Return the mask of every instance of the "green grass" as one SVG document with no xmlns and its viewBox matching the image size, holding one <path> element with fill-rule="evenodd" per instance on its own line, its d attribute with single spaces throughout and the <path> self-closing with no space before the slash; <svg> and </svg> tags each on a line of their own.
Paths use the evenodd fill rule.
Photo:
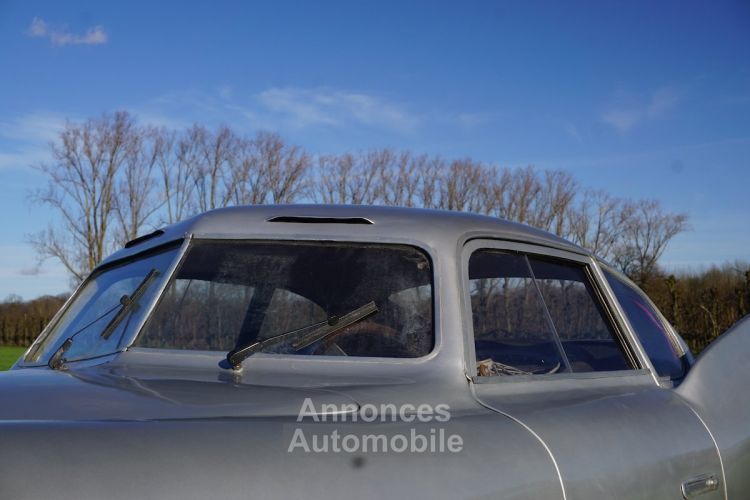
<svg viewBox="0 0 750 500">
<path fill-rule="evenodd" d="M 9 369 L 15 362 L 24 352 L 27 348 L 26 347 L 6 346 L 0 346 L 0 371 Z"/>
</svg>

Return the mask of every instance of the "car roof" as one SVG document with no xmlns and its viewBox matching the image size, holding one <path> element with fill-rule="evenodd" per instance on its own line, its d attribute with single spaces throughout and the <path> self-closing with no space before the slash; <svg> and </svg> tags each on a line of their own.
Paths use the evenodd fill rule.
<svg viewBox="0 0 750 500">
<path fill-rule="evenodd" d="M 229 207 L 208 211 L 176 224 L 170 225 L 135 240 L 103 261 L 104 265 L 184 237 L 189 234 L 197 238 L 265 239 L 269 238 L 288 239 L 310 239 L 319 236 L 323 239 L 356 238 L 362 241 L 410 241 L 432 247 L 458 244 L 476 238 L 493 238 L 534 244 L 588 255 L 589 252 L 574 244 L 550 233 L 521 224 L 494 217 L 464 212 L 415 208 L 354 205 L 291 204 L 287 205 L 258 205 Z"/>
</svg>

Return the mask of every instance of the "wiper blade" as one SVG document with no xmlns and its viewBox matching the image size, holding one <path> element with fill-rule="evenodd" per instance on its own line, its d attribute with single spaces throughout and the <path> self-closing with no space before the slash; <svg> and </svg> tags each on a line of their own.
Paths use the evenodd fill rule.
<svg viewBox="0 0 750 500">
<path fill-rule="evenodd" d="M 331 317 L 326 321 L 307 326 L 299 329 L 273 336 L 240 349 L 232 351 L 227 354 L 227 360 L 232 369 L 237 370 L 243 361 L 253 354 L 266 348 L 278 345 L 289 341 L 292 348 L 296 351 L 303 349 L 336 333 L 341 330 L 358 322 L 380 311 L 375 303 L 371 301 L 363 306 L 340 317 Z"/>
<path fill-rule="evenodd" d="M 102 314 L 79 329 L 67 338 L 53 354 L 47 363 L 49 367 L 56 370 L 64 367 L 66 360 L 63 356 L 72 345 L 75 337 L 114 311 L 119 305 L 115 305 L 114 307 L 110 308 Z"/>
<path fill-rule="evenodd" d="M 141 297 L 151 283 L 159 274 L 158 270 L 152 269 L 135 289 L 131 295 L 123 295 L 120 300 L 120 303 L 111 308 L 79 329 L 67 338 L 53 354 L 47 363 L 50 368 L 56 370 L 63 369 L 67 361 L 63 356 L 69 350 L 73 343 L 75 337 L 111 313 L 119 307 L 118 312 L 99 335 L 105 339 L 109 338 L 122 320 L 132 309 Z"/>
<path fill-rule="evenodd" d="M 157 269 L 152 269 L 130 295 L 123 295 L 120 300 L 121 307 L 117 313 L 102 331 L 100 335 L 102 339 L 109 339 L 121 322 L 132 310 L 138 303 L 140 299 L 153 281 L 157 278 L 160 273 Z"/>
</svg>

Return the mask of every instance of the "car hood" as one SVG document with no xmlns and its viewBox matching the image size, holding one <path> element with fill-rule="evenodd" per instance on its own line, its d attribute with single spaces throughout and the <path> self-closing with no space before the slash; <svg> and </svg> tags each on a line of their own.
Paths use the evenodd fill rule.
<svg viewBox="0 0 750 500">
<path fill-rule="evenodd" d="M 0 373 L 0 420 L 5 422 L 59 420 L 86 421 L 131 420 L 171 420 L 282 417 L 297 417 L 306 399 L 310 399 L 316 410 L 327 404 L 333 413 L 357 411 L 358 407 L 352 399 L 343 394 L 323 388 L 305 387 L 286 387 L 240 383 L 230 377 L 212 374 L 155 374 L 121 373 L 101 366 L 65 371 L 57 371 L 44 368 L 19 369 Z"/>
</svg>

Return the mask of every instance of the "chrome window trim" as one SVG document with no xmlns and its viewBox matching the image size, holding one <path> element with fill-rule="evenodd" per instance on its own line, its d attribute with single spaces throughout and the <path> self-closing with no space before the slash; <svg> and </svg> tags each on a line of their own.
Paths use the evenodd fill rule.
<svg viewBox="0 0 750 500">
<path fill-rule="evenodd" d="M 650 379 L 651 372 L 646 368 L 637 369 L 608 371 L 578 372 L 531 375 L 523 375 L 501 376 L 486 377 L 476 376 L 472 377 L 472 381 L 477 384 L 490 384 L 498 380 L 510 382 L 553 381 L 551 380 L 580 380 L 609 379 L 633 377 L 649 375 Z"/>
<path fill-rule="evenodd" d="M 153 305 L 163 291 L 163 285 L 170 279 L 176 263 L 180 261 L 189 242 L 190 235 L 186 234 L 183 238 L 173 239 L 153 247 L 144 248 L 143 251 L 109 262 L 105 262 L 101 265 L 97 265 L 79 284 L 46 326 L 20 358 L 14 366 L 23 367 L 33 367 L 46 366 L 46 363 L 38 363 L 26 362 L 26 357 L 42 342 L 47 338 L 63 316 L 78 297 L 85 286 L 101 271 L 142 258 L 144 254 L 152 253 L 159 248 L 168 246 L 182 240 L 178 253 L 160 282 L 159 289 L 150 303 L 142 320 L 132 331 L 139 331 L 143 324 L 145 319 L 150 315 Z M 127 348 L 121 338 L 116 351 L 91 358 L 69 361 L 70 364 L 95 359 L 102 359 L 121 352 Z"/>
<path fill-rule="evenodd" d="M 73 302 L 79 295 L 83 287 L 90 279 L 92 272 L 85 279 L 81 281 L 59 309 L 28 348 L 13 366 L 24 367 L 45 366 L 45 363 L 37 363 L 27 362 L 26 358 L 37 349 L 40 343 L 44 341 L 57 324 L 66 311 L 67 311 Z"/>
<path fill-rule="evenodd" d="M 139 335 L 146 322 L 150 317 L 158 302 L 179 266 L 182 262 L 193 239 L 193 235 L 189 233 L 184 235 L 184 239 L 174 259 L 166 271 L 164 278 L 160 281 L 157 289 L 152 299 L 148 304 L 138 323 L 134 327 L 131 333 L 127 339 L 122 338 L 118 344 L 118 353 L 128 349 Z"/>
<path fill-rule="evenodd" d="M 650 297 L 625 275 L 608 264 L 595 259 L 601 275 L 601 279 L 609 291 L 614 304 L 618 308 L 623 319 L 631 330 L 640 347 L 640 342 L 636 333 L 610 286 L 609 282 L 604 274 L 604 270 L 609 272 L 632 290 L 648 304 L 656 314 L 659 321 L 667 335 L 669 344 L 678 350 L 678 357 L 682 357 L 688 354 L 683 345 L 683 341 L 663 314 L 650 298 Z M 643 354 L 648 361 L 654 375 L 655 380 L 659 385 L 670 388 L 674 387 L 674 380 L 680 380 L 665 376 L 659 376 L 652 364 L 650 358 L 642 347 Z M 684 377 L 689 370 L 685 370 Z"/>
<path fill-rule="evenodd" d="M 244 360 L 243 364 L 252 358 L 263 359 L 267 358 L 281 361 L 298 362 L 303 360 L 315 363 L 332 363 L 341 364 L 343 360 L 349 363 L 379 363 L 387 365 L 400 364 L 417 365 L 437 357 L 442 349 L 444 341 L 440 312 L 441 308 L 440 278 L 438 253 L 430 246 L 419 240 L 400 238 L 370 238 L 364 241 L 361 236 L 330 236 L 322 234 L 303 234 L 291 236 L 287 234 L 273 234 L 259 233 L 251 236 L 221 233 L 190 233 L 190 243 L 206 240 L 215 240 L 282 243 L 293 243 L 297 241 L 325 243 L 329 242 L 368 245 L 376 244 L 410 246 L 422 252 L 429 258 L 432 272 L 433 314 L 433 336 L 434 342 L 431 350 L 423 356 L 411 358 L 390 358 L 361 356 L 351 357 L 312 355 L 297 355 L 266 353 L 258 353 Z M 156 295 L 156 299 L 138 329 L 138 333 L 131 338 L 126 349 L 158 349 L 138 347 L 132 345 L 140 334 L 141 330 L 152 313 L 167 286 L 172 280 L 175 272 L 187 253 L 187 246 L 181 255 L 163 286 Z M 180 352 L 219 353 L 223 351 L 198 351 L 162 348 L 161 352 Z"/>
<path fill-rule="evenodd" d="M 472 382 L 482 378 L 482 383 L 504 383 L 513 381 L 548 380 L 577 379 L 584 380 L 596 378 L 619 377 L 640 374 L 648 374 L 654 384 L 659 385 L 653 366 L 629 324 L 624 320 L 624 316 L 595 259 L 591 256 L 537 245 L 499 239 L 485 238 L 478 238 L 464 242 L 458 261 L 460 277 L 462 319 L 465 354 L 464 360 L 466 377 Z M 492 249 L 518 252 L 534 256 L 549 257 L 573 262 L 585 265 L 593 285 L 603 294 L 602 298 L 595 295 L 594 300 L 599 300 L 603 309 L 614 322 L 614 327 L 619 329 L 627 348 L 631 349 L 639 366 L 626 370 L 590 372 L 596 375 L 576 373 L 562 373 L 547 375 L 495 377 L 479 377 L 476 371 L 476 355 L 473 336 L 473 326 L 471 305 L 469 297 L 469 289 L 468 266 L 471 255 L 479 249 Z"/>
<path fill-rule="evenodd" d="M 653 309 L 669 338 L 668 339 L 671 345 L 677 348 L 681 356 L 688 354 L 678 333 L 649 296 L 631 280 L 621 272 L 610 265 L 603 262 L 597 262 L 602 269 L 611 273 L 645 300 L 649 306 Z M 603 281 L 608 282 L 602 272 Z"/>
<path fill-rule="evenodd" d="M 661 385 L 660 378 L 657 373 L 638 336 L 627 317 L 611 287 L 597 259 L 592 259 L 592 268 L 596 274 L 602 290 L 606 295 L 607 301 L 615 311 L 621 323 L 628 333 L 629 339 L 631 343 L 635 348 L 643 364 L 650 372 L 655 384 Z"/>
</svg>

